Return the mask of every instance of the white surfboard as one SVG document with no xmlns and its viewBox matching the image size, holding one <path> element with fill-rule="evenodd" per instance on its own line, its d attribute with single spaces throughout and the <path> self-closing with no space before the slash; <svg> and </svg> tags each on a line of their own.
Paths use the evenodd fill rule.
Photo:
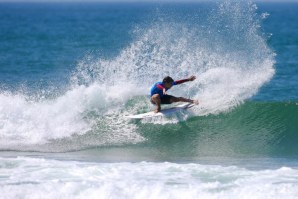
<svg viewBox="0 0 298 199">
<path fill-rule="evenodd" d="M 162 109 L 160 112 L 156 113 L 153 111 L 152 111 L 145 113 L 134 115 L 126 116 L 127 118 L 134 119 L 140 119 L 156 117 L 161 116 L 166 116 L 174 113 L 175 112 L 187 109 L 192 107 L 196 104 L 188 103 L 184 103 L 173 107 Z"/>
</svg>

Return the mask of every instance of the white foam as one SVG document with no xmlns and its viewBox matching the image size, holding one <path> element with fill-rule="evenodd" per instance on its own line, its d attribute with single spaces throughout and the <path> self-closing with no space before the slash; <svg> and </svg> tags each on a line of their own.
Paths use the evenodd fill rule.
<svg viewBox="0 0 298 199">
<path fill-rule="evenodd" d="M 108 136 L 107 140 L 102 139 L 100 143 L 104 144 L 106 143 L 120 143 L 143 139 L 133 131 L 133 125 L 127 124 L 126 129 L 124 120 L 121 126 L 117 125 L 117 114 L 121 111 L 121 107 L 126 99 L 125 96 L 130 97 L 125 94 L 129 92 L 123 88 L 119 89 L 115 86 L 107 88 L 96 84 L 88 86 L 78 86 L 73 88 L 60 97 L 54 99 L 28 100 L 25 95 L 0 94 L 0 117 L 1 139 L 0 141 L 2 149 L 17 149 L 21 150 L 22 146 L 31 145 L 42 145 L 56 139 L 60 139 L 70 137 L 74 135 L 82 135 L 93 129 L 104 115 L 113 114 L 115 115 L 112 120 L 108 117 L 105 120 L 116 123 L 105 124 L 106 131 L 110 131 L 112 127 L 108 128 L 111 124 L 114 128 L 110 135 L 115 135 L 116 130 L 118 129 L 117 133 L 120 133 L 120 127 L 123 134 L 115 138 Z M 121 137 L 133 137 L 125 141 L 126 140 L 117 140 Z M 89 117 L 90 112 L 93 112 L 94 117 Z M 128 132 L 124 131 L 129 128 Z M 126 88 L 129 89 L 128 85 Z"/>
<path fill-rule="evenodd" d="M 282 167 L 278 169 L 250 170 L 234 166 L 204 165 L 199 164 L 155 163 L 146 162 L 132 163 L 100 163 L 65 161 L 19 157 L 17 158 L 0 158 L 0 163 L 1 167 L 0 174 L 1 178 L 0 183 L 1 198 L 100 198 L 224 198 L 296 198 L 298 191 L 298 170 L 290 167 Z"/>
</svg>

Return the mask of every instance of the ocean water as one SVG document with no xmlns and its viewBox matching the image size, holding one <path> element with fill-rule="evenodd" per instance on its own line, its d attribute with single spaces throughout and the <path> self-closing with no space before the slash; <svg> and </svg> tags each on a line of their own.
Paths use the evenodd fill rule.
<svg viewBox="0 0 298 199">
<path fill-rule="evenodd" d="M 298 27 L 298 3 L 257 3 L 231 0 L 218 2 L 182 3 L 0 3 L 0 186 L 1 198 L 298 198 Z M 201 104 L 187 111 L 178 112 L 167 117 L 142 120 L 129 120 L 125 116 L 144 112 L 154 109 L 148 99 L 150 87 L 167 74 L 178 80 L 196 74 L 197 80 L 174 87 L 170 94 L 198 99 Z"/>
</svg>

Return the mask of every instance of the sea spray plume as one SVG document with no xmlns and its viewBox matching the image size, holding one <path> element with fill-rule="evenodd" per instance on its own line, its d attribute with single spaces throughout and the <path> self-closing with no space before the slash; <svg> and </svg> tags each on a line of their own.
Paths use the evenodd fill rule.
<svg viewBox="0 0 298 199">
<path fill-rule="evenodd" d="M 211 40 L 209 42 L 215 57 L 220 62 L 213 62 L 213 66 L 208 67 L 206 71 L 202 73 L 201 78 L 197 78 L 201 81 L 202 91 L 198 96 L 203 100 L 209 101 L 206 105 L 206 113 L 218 113 L 234 107 L 255 94 L 262 85 L 270 80 L 274 74 L 274 70 L 273 66 L 275 62 L 274 57 L 275 55 L 267 45 L 264 37 L 260 30 L 261 17 L 256 14 L 256 5 L 249 2 L 239 1 L 225 1 L 218 5 L 218 9 L 213 11 L 209 18 L 208 29 Z"/>
<path fill-rule="evenodd" d="M 154 20 L 149 26 L 137 29 L 135 36 L 135 40 L 116 57 L 112 59 L 100 59 L 94 60 L 85 69 L 93 71 L 93 81 L 101 82 L 107 85 L 131 85 L 132 89 L 129 95 L 147 95 L 151 85 L 165 76 L 170 75 L 176 79 L 194 74 L 198 77 L 196 81 L 173 89 L 174 94 L 194 98 L 201 100 L 201 104 L 195 111 L 196 115 L 214 114 L 229 110 L 256 94 L 260 87 L 270 80 L 274 73 L 274 52 L 267 46 L 266 41 L 260 29 L 261 17 L 256 12 L 257 7 L 253 3 L 242 1 L 225 1 L 219 3 L 216 8 L 206 15 L 207 20 L 203 22 L 195 17 L 183 18 L 177 14 L 173 13 L 159 20 Z M 89 61 L 81 63 L 83 67 Z"/>
</svg>

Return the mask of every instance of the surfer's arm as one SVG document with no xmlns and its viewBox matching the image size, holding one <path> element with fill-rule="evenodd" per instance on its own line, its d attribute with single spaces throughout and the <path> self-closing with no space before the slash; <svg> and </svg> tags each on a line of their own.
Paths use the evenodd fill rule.
<svg viewBox="0 0 298 199">
<path fill-rule="evenodd" d="M 163 91 L 163 94 L 166 94 L 166 90 L 165 87 L 159 84 L 158 83 L 157 88 Z"/>
<path fill-rule="evenodd" d="M 186 79 L 177 80 L 174 82 L 174 86 L 175 85 L 181 84 L 186 82 L 195 80 L 197 78 L 194 76 L 192 76 Z"/>
</svg>

